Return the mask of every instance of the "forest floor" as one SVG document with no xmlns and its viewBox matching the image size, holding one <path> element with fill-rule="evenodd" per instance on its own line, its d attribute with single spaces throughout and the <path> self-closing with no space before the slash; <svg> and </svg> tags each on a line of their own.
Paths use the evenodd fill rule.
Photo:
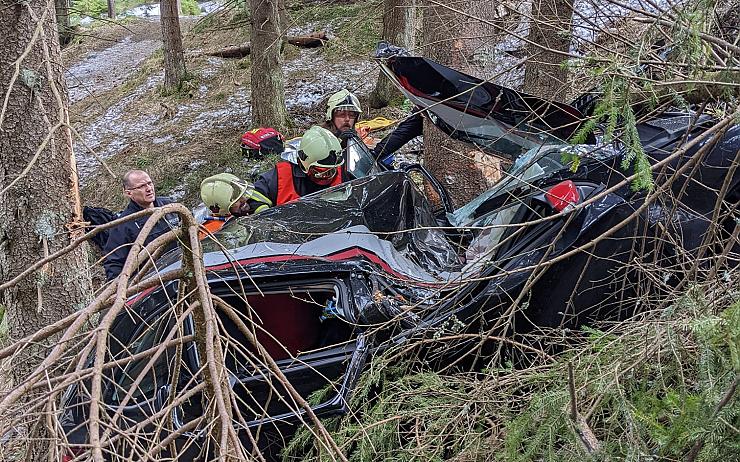
<svg viewBox="0 0 740 462">
<path fill-rule="evenodd" d="M 228 170 L 249 180 L 270 166 L 242 159 L 239 148 L 239 138 L 250 126 L 250 58 L 229 59 L 207 56 L 205 52 L 243 44 L 249 41 L 249 28 L 239 14 L 232 11 L 199 18 L 181 17 L 188 76 L 180 91 L 173 95 L 163 96 L 161 86 L 163 78 L 160 23 L 155 19 L 140 18 L 94 28 L 63 52 L 72 105 L 70 111 L 73 125 L 79 134 L 75 146 L 84 204 L 120 209 L 124 204 L 118 185 L 119 176 L 129 168 L 141 168 L 150 172 L 160 194 L 170 196 L 190 206 L 197 205 L 198 186 L 203 177 Z M 371 45 L 376 39 L 377 31 L 365 31 L 362 53 L 354 51 L 357 37 L 343 37 L 343 31 L 355 29 L 350 9 L 364 7 L 363 2 L 343 6 L 334 13 L 303 11 L 292 12 L 295 26 L 287 32 L 291 36 L 323 29 L 333 35 L 330 44 L 322 48 L 304 49 L 286 45 L 284 67 L 286 103 L 293 125 L 287 136 L 297 136 L 310 125 L 321 122 L 326 96 L 345 87 L 357 93 L 364 101 L 376 83 L 378 68 L 369 58 Z M 404 115 L 399 108 L 387 108 L 382 115 L 397 117 Z M 110 176 L 101 159 L 114 174 Z"/>
</svg>

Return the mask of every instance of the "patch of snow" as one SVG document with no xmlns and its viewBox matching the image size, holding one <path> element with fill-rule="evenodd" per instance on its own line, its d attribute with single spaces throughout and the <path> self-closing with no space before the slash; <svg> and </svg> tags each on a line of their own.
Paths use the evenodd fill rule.
<svg viewBox="0 0 740 462">
<path fill-rule="evenodd" d="M 581 45 L 593 41 L 597 38 L 597 34 L 604 31 L 621 18 L 629 15 L 634 10 L 652 13 L 660 13 L 670 8 L 672 4 L 667 0 L 626 0 L 623 6 L 615 4 L 608 0 L 577 0 L 574 5 L 573 32 L 574 39 L 571 45 L 571 52 L 578 53 Z"/>
<path fill-rule="evenodd" d="M 378 72 L 375 64 L 369 61 L 360 63 L 356 62 L 328 63 L 316 50 L 306 49 L 301 51 L 299 58 L 285 64 L 286 81 L 290 82 L 298 78 L 295 74 L 302 73 L 306 69 L 318 69 L 323 70 L 312 77 L 305 77 L 294 83 L 290 84 L 286 87 L 286 105 L 288 109 L 299 107 L 310 107 L 320 102 L 331 94 L 345 88 L 355 93 L 366 94 L 374 87 Z"/>
<path fill-rule="evenodd" d="M 174 140 L 174 138 L 171 134 L 163 137 L 154 137 L 152 140 L 152 144 L 160 144 Z"/>
<path fill-rule="evenodd" d="M 221 2 L 217 1 L 207 1 L 205 2 L 200 2 L 199 5 L 201 9 L 202 14 L 208 14 L 221 9 L 225 6 Z"/>
<path fill-rule="evenodd" d="M 185 194 L 185 185 L 183 184 L 179 184 L 170 190 L 170 192 L 166 195 L 170 198 L 175 202 L 179 202 L 180 201 L 184 198 Z"/>
<path fill-rule="evenodd" d="M 157 17 L 161 16 L 160 5 L 159 3 L 154 3 L 150 4 L 144 4 L 131 9 L 123 13 L 123 16 L 132 16 L 145 18 L 152 17 Z M 219 1 L 207 1 L 205 2 L 199 2 L 200 11 L 200 15 L 206 15 L 224 7 Z"/>
<path fill-rule="evenodd" d="M 138 6 L 127 11 L 123 13 L 123 16 L 127 16 L 144 17 L 146 18 L 156 16 L 158 17 L 161 16 L 160 6 L 159 2 L 155 4 L 146 4 Z"/>
<path fill-rule="evenodd" d="M 65 74 L 69 87 L 70 102 L 74 103 L 96 93 L 107 91 L 124 81 L 138 66 L 142 61 L 150 56 L 160 45 L 158 41 L 148 40 L 134 42 L 131 36 L 126 36 L 122 41 L 100 52 L 89 52 L 83 60 L 67 69 Z"/>
<path fill-rule="evenodd" d="M 212 57 L 209 56 L 207 59 L 208 67 L 202 69 L 200 73 L 203 78 L 210 78 L 218 74 L 223 66 L 224 62 L 224 58 Z"/>
<path fill-rule="evenodd" d="M 262 173 L 262 169 L 261 165 L 257 164 L 258 165 L 253 165 L 252 167 L 248 173 L 249 177 L 253 179 L 257 179 L 260 174 Z M 244 159 L 244 163 L 248 163 L 252 161 L 249 159 Z"/>
<path fill-rule="evenodd" d="M 182 104 L 178 106 L 178 109 L 174 116 L 170 117 L 169 123 L 178 123 L 184 117 L 199 110 L 203 107 L 201 104 L 195 103 L 189 104 Z"/>
<path fill-rule="evenodd" d="M 320 30 L 325 30 L 325 25 L 317 21 L 315 21 L 302 25 L 295 25 L 289 28 L 286 33 L 287 36 L 304 36 Z"/>
<path fill-rule="evenodd" d="M 201 167 L 207 164 L 209 162 L 205 159 L 197 159 L 189 163 L 188 168 L 191 170 L 196 170 Z"/>
<path fill-rule="evenodd" d="M 250 95 L 246 89 L 240 88 L 239 90 L 227 98 L 225 102 L 225 107 L 208 110 L 199 113 L 191 123 L 185 133 L 186 137 L 191 137 L 195 135 L 199 132 L 215 128 L 232 127 L 247 127 L 251 118 L 251 112 Z"/>
<path fill-rule="evenodd" d="M 81 140 L 75 140 L 74 149 L 76 154 L 77 168 L 81 180 L 85 179 L 99 168 L 99 162 L 96 157 L 89 153 L 88 147 L 104 160 L 110 157 L 142 139 L 142 135 L 151 134 L 151 128 L 161 119 L 160 115 L 147 114 L 133 119 L 124 117 L 125 112 L 131 103 L 139 98 L 146 92 L 163 80 L 163 74 L 152 76 L 132 93 L 125 97 L 109 108 L 104 114 L 80 131 Z"/>
</svg>

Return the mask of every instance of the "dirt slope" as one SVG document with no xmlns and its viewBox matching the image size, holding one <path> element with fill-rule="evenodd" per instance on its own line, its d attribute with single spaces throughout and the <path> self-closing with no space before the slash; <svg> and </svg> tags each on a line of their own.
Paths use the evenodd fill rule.
<svg viewBox="0 0 740 462">
<path fill-rule="evenodd" d="M 241 157 L 238 146 L 239 135 L 250 127 L 250 59 L 232 60 L 204 56 L 201 51 L 242 44 L 248 41 L 248 31 L 244 27 L 224 31 L 213 28 L 192 27 L 196 20 L 183 18 L 187 66 L 190 77 L 179 94 L 162 97 L 160 87 L 163 76 L 158 20 L 140 19 L 124 25 L 108 25 L 100 28 L 64 52 L 68 84 L 70 88 L 72 122 L 81 137 L 76 140 L 75 145 L 84 203 L 118 208 L 124 205 L 117 179 L 101 167 L 101 158 L 117 177 L 131 167 L 149 170 L 161 193 L 172 196 L 191 206 L 197 202 L 197 188 L 202 178 L 215 172 L 230 171 L 247 178 L 253 177 L 270 166 L 274 159 L 257 164 Z M 378 71 L 369 59 L 362 57 L 334 61 L 326 59 L 324 49 L 299 49 L 288 46 L 286 50 L 285 75 L 287 106 L 295 127 L 289 135 L 297 135 L 313 123 L 321 121 L 323 99 L 330 94 L 346 86 L 363 97 L 370 93 Z M 312 24 L 307 29 L 321 28 L 320 24 Z"/>
</svg>

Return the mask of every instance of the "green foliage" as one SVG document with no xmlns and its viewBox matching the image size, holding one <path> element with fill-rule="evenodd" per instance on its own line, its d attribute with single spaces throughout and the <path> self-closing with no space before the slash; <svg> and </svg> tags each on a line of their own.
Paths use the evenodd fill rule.
<svg viewBox="0 0 740 462">
<path fill-rule="evenodd" d="M 195 16 L 200 15 L 201 9 L 196 0 L 181 0 L 181 9 L 183 15 L 190 15 Z"/>
<path fill-rule="evenodd" d="M 78 13 L 87 15 L 93 17 L 99 17 L 107 12 L 107 2 L 104 0 L 75 0 L 73 10 Z"/>
<path fill-rule="evenodd" d="M 453 460 L 544 461 L 625 460 L 683 460 L 698 440 L 704 442 L 697 461 L 732 460 L 740 451 L 740 440 L 736 433 L 740 417 L 740 401 L 736 397 L 716 414 L 716 407 L 740 371 L 740 300 L 717 315 L 700 291 L 692 290 L 654 319 L 625 322 L 607 332 L 585 327 L 579 345 L 562 354 L 554 363 L 529 369 L 489 368 L 482 374 L 435 374 L 418 361 L 399 360 L 392 351 L 374 361 L 371 368 L 364 373 L 350 402 L 351 415 L 325 422 L 336 441 L 352 461 L 420 461 Z M 573 364 L 579 414 L 589 416 L 588 424 L 601 444 L 601 452 L 591 456 L 585 453 L 569 416 L 571 399 L 568 383 L 567 363 Z M 284 460 L 328 461 L 332 458 L 309 431 L 301 430 L 283 453 Z"/>
<path fill-rule="evenodd" d="M 155 160 L 151 157 L 143 154 L 136 156 L 133 160 L 134 164 L 137 169 L 146 170 L 148 166 L 150 166 Z"/>
<path fill-rule="evenodd" d="M 198 76 L 193 73 L 186 73 L 180 80 L 177 88 L 170 92 L 166 91 L 162 85 L 161 96 L 167 96 L 179 99 L 188 99 L 192 98 L 198 87 Z"/>
<path fill-rule="evenodd" d="M 338 444 L 351 449 L 349 461 L 443 461 L 472 450 L 486 447 L 484 413 L 475 405 L 462 405 L 470 394 L 464 383 L 454 378 L 449 379 L 436 374 L 419 372 L 411 374 L 404 368 L 383 363 L 380 367 L 376 366 L 363 376 L 357 391 L 350 401 L 350 408 L 363 410 L 347 419 L 333 419 L 325 423 Z M 332 460 L 332 456 L 313 440 L 309 431 L 302 430 L 286 449 L 283 455 L 284 460 L 303 460 L 326 461 Z"/>
<path fill-rule="evenodd" d="M 631 187 L 636 190 L 653 188 L 652 174 L 635 126 L 637 118 L 650 118 L 653 111 L 663 111 L 672 107 L 683 110 L 692 110 L 691 104 L 701 104 L 705 112 L 712 112 L 712 105 L 705 107 L 706 103 L 719 102 L 737 107 L 736 91 L 737 73 L 723 57 L 728 52 L 717 49 L 710 37 L 717 26 L 717 13 L 727 6 L 720 6 L 716 0 L 695 0 L 681 3 L 671 14 L 673 20 L 646 26 L 635 41 L 624 40 L 620 43 L 612 42 L 611 46 L 599 45 L 588 59 L 573 62 L 599 81 L 599 88 L 602 94 L 591 117 L 585 122 L 570 141 L 580 144 L 599 127 L 603 132 L 605 142 L 619 142 L 624 149 L 623 169 L 631 171 L 636 175 Z M 571 162 L 575 170 L 579 161 L 569 156 L 563 159 Z"/>
<path fill-rule="evenodd" d="M 404 97 L 401 104 L 400 105 L 401 109 L 402 109 L 407 112 L 411 112 L 414 108 L 414 106 L 409 99 L 408 99 Z"/>
<path fill-rule="evenodd" d="M 237 69 L 246 70 L 251 68 L 251 55 L 240 59 L 237 61 L 236 66 Z"/>
<path fill-rule="evenodd" d="M 719 316 L 704 312 L 695 317 L 675 321 L 662 327 L 638 326 L 617 338 L 610 336 L 599 338 L 592 334 L 587 354 L 577 359 L 576 380 L 578 385 L 585 384 L 580 397 L 598 398 L 589 424 L 604 445 L 602 460 L 682 460 L 699 437 L 706 443 L 698 460 L 729 460 L 740 448 L 740 443 L 733 429 L 719 419 L 737 423 L 740 407 L 736 399 L 714 417 L 714 408 L 740 371 L 737 354 L 740 337 L 740 303 L 736 303 Z M 567 373 L 551 376 L 552 381 L 536 390 L 522 412 L 514 412 L 507 425 L 505 448 L 500 460 L 583 460 L 583 453 L 579 454 L 577 441 L 565 418 L 566 406 L 570 399 L 567 392 Z M 635 359 L 635 369 L 628 369 Z"/>
<path fill-rule="evenodd" d="M 607 144 L 618 140 L 624 146 L 624 156 L 620 167 L 627 171 L 632 167 L 636 176 L 631 185 L 634 190 L 653 189 L 653 183 L 651 165 L 642 146 L 636 126 L 636 119 L 631 100 L 629 80 L 623 77 L 615 76 L 606 80 L 603 86 L 603 95 L 597 103 L 592 116 L 580 127 L 571 140 L 575 144 L 580 144 L 585 142 L 590 134 L 598 127 L 598 123 L 602 122 L 604 140 Z M 580 163 L 580 157 L 564 152 L 562 162 L 570 162 L 572 171 L 576 171 Z"/>
</svg>

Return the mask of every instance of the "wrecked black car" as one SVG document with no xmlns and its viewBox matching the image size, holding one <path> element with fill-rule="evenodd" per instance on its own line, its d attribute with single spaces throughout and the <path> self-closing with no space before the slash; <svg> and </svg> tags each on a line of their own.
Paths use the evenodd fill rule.
<svg viewBox="0 0 740 462">
<path fill-rule="evenodd" d="M 644 307 L 638 295 L 661 292 L 691 267 L 713 237 L 731 235 L 736 226 L 739 189 L 737 169 L 740 127 L 731 127 L 717 137 L 700 138 L 712 120 L 689 113 L 668 112 L 637 127 L 646 150 L 656 167 L 656 191 L 634 191 L 621 164 L 625 150 L 617 145 L 569 145 L 562 141 L 572 135 L 586 116 L 573 106 L 550 103 L 467 76 L 423 58 L 396 56 L 383 61 L 384 69 L 413 103 L 427 110 L 427 117 L 450 135 L 509 156 L 514 163 L 497 185 L 461 208 L 452 211 L 443 187 L 419 166 L 388 172 L 368 171 L 355 180 L 250 217 L 233 221 L 203 244 L 210 292 L 236 309 L 241 320 L 255 330 L 258 339 L 302 398 L 315 400 L 312 409 L 318 417 L 342 414 L 361 372 L 379 351 L 419 338 L 449 331 L 514 335 L 550 327 L 575 327 L 588 322 L 621 319 Z M 160 344 L 178 323 L 170 301 L 176 298 L 177 283 L 170 282 L 135 296 L 112 326 L 108 354 L 123 365 L 106 371 L 101 401 L 109 413 L 122 412 L 121 426 L 132 426 L 161 409 L 173 396 L 194 389 L 203 362 L 191 341 L 178 358 L 172 346 L 151 365 L 149 356 L 125 361 Z M 233 424 L 243 444 L 273 458 L 307 417 L 271 371 L 258 365 L 244 331 L 225 313 L 219 312 L 226 366 L 240 414 Z M 179 460 L 209 459 L 208 428 L 188 425 L 204 413 L 198 393 L 177 407 L 172 417 Z M 64 396 L 61 421 L 71 446 L 83 446 L 88 442 L 87 415 L 90 400 L 83 385 L 72 385 Z M 179 266 L 177 249 L 158 260 L 158 271 L 163 274 Z M 662 269 L 661 281 L 644 280 L 636 269 L 643 264 Z M 421 184 L 427 182 L 441 199 L 441 206 L 433 204 Z M 718 210 L 730 212 L 717 230 L 710 225 Z M 664 185 L 673 192 L 651 201 L 645 200 Z M 196 332 L 191 318 L 186 319 L 181 336 Z M 133 442 L 123 453 L 134 459 L 140 457 Z M 175 363 L 181 368 L 177 384 L 171 383 Z M 361 145 L 355 146 L 357 162 L 364 158 Z M 120 399 L 128 393 L 133 398 L 123 407 Z M 458 360 L 464 350 L 447 352 Z M 571 167 L 576 156 L 580 163 L 574 172 Z M 165 430 L 148 428 L 146 434 Z M 660 180 L 676 176 L 670 184 Z"/>
</svg>

